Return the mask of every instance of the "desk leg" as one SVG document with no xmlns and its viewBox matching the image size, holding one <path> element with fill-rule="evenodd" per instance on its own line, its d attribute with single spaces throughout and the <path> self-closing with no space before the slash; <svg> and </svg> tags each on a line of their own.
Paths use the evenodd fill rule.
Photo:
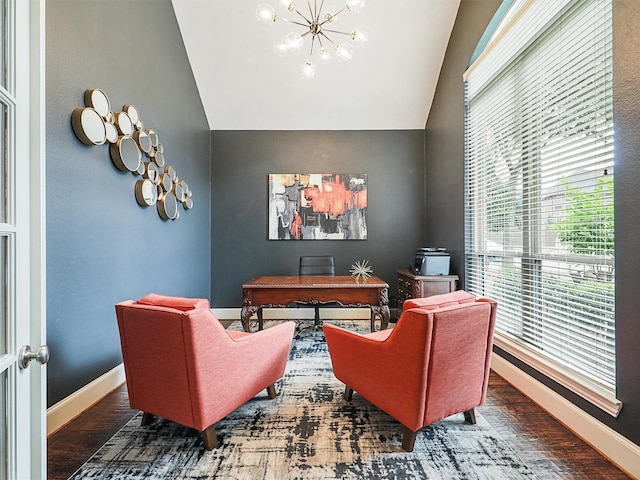
<svg viewBox="0 0 640 480">
<path fill-rule="evenodd" d="M 251 316 L 257 311 L 261 310 L 258 306 L 246 305 L 241 308 L 241 321 L 243 328 L 245 332 L 251 332 L 250 321 Z"/>
<path fill-rule="evenodd" d="M 387 329 L 389 323 L 390 315 L 390 311 L 388 305 L 383 305 L 381 306 L 371 306 L 371 332 L 376 331 L 375 326 L 375 322 L 377 317 L 379 317 L 381 322 L 381 330 Z"/>
</svg>

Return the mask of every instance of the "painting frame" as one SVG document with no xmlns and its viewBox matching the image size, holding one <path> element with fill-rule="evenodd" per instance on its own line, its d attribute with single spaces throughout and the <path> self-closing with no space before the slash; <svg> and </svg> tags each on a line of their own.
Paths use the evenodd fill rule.
<svg viewBox="0 0 640 480">
<path fill-rule="evenodd" d="M 304 173 L 284 174 L 268 174 L 268 240 L 306 241 L 311 240 L 367 240 L 368 188 L 367 174 L 363 173 L 303 174 Z"/>
</svg>

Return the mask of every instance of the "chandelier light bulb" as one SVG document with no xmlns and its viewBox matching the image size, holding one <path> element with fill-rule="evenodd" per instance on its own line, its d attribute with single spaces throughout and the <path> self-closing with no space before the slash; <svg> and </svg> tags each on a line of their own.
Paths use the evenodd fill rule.
<svg viewBox="0 0 640 480">
<path fill-rule="evenodd" d="M 304 44 L 303 38 L 297 33 L 292 32 L 287 34 L 284 41 L 287 47 L 288 53 L 295 55 L 301 54 L 300 53 Z"/>
<path fill-rule="evenodd" d="M 353 58 L 354 54 L 354 50 L 352 45 L 348 43 L 344 43 L 336 45 L 336 57 L 339 62 L 344 63 L 349 63 Z"/>
<path fill-rule="evenodd" d="M 302 78 L 306 80 L 313 80 L 315 76 L 316 66 L 309 60 L 308 60 L 303 67 L 302 72 Z"/>
<path fill-rule="evenodd" d="M 295 9 L 296 7 L 294 2 L 291 0 L 279 0 L 279 2 L 280 6 L 286 10 L 291 12 L 296 10 Z"/>
<path fill-rule="evenodd" d="M 284 57 L 288 55 L 289 53 L 288 45 L 283 41 L 279 41 L 274 43 L 274 51 L 278 57 Z"/>
<path fill-rule="evenodd" d="M 269 26 L 273 24 L 278 18 L 274 8 L 267 4 L 259 4 L 256 11 L 256 17 L 260 23 L 264 25 Z"/>
<path fill-rule="evenodd" d="M 331 52 L 327 49 L 325 47 L 321 47 L 319 51 L 319 55 L 320 61 L 324 64 L 326 64 L 330 62 L 332 58 Z"/>
<path fill-rule="evenodd" d="M 364 8 L 366 4 L 366 0 L 347 0 L 346 5 L 347 9 L 354 12 L 358 12 Z"/>
<path fill-rule="evenodd" d="M 367 32 L 363 31 L 364 30 L 358 28 L 351 33 L 351 37 L 355 43 L 361 45 L 367 42 L 368 40 L 368 36 Z"/>
</svg>

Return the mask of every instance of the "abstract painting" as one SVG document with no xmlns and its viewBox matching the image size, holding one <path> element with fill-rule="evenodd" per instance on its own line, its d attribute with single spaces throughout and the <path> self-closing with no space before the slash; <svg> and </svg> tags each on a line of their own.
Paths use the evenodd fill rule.
<svg viewBox="0 0 640 480">
<path fill-rule="evenodd" d="M 367 174 L 269 174 L 269 230 L 268 239 L 273 240 L 367 240 Z"/>
</svg>

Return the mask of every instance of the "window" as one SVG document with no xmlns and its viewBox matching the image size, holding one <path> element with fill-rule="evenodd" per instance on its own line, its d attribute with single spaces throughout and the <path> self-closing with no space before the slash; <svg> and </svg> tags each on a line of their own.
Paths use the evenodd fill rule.
<svg viewBox="0 0 640 480">
<path fill-rule="evenodd" d="M 615 398 L 615 347 L 614 196 L 613 182 L 614 168 L 612 79 L 612 23 L 611 0 L 542 0 L 534 2 L 517 2 L 494 38 L 466 73 L 465 165 L 466 199 L 465 226 L 466 288 L 474 294 L 491 297 L 499 302 L 495 343 L 616 416 L 621 405 Z"/>
</svg>

